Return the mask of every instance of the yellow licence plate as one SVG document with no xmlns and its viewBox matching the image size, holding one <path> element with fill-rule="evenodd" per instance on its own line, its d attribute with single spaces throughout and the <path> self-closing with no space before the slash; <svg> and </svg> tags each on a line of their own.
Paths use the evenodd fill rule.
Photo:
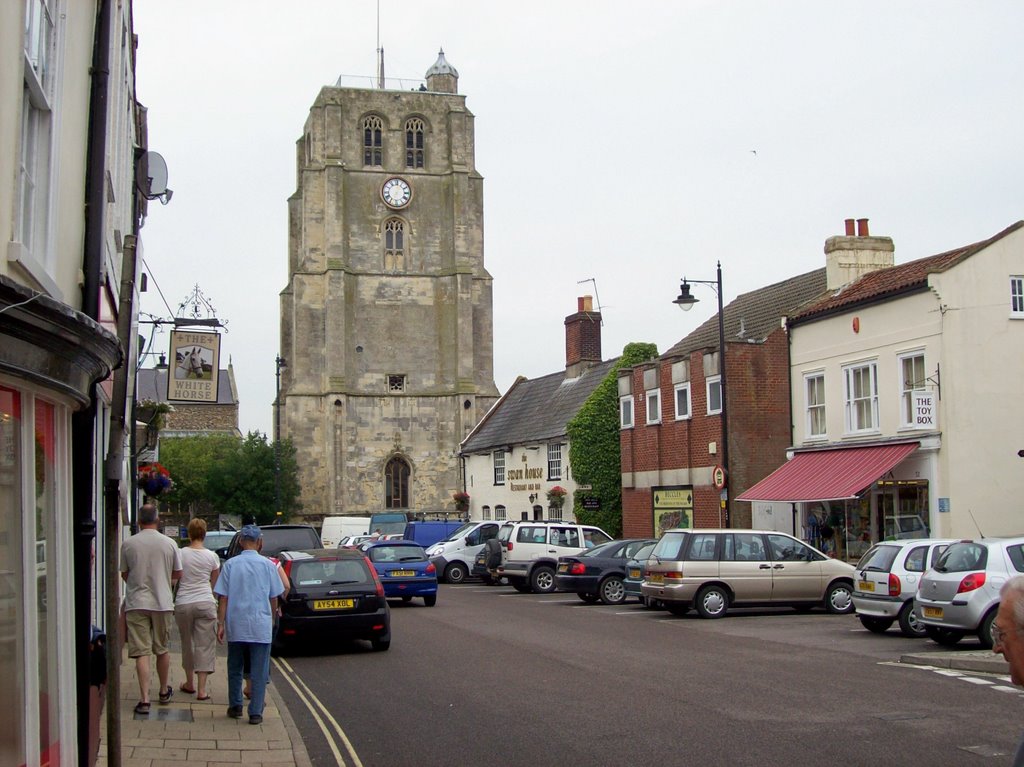
<svg viewBox="0 0 1024 767">
<path fill-rule="evenodd" d="M 394 570 L 389 573 L 390 576 L 395 577 L 413 577 L 417 574 L 412 570 Z"/>
<path fill-rule="evenodd" d="M 629 577 L 634 578 L 639 578 L 641 574 L 641 569 L 631 568 L 629 571 Z"/>
<path fill-rule="evenodd" d="M 861 591 L 870 592 L 875 592 L 875 583 L 868 581 L 858 581 L 858 586 Z"/>
<path fill-rule="evenodd" d="M 355 599 L 330 599 L 328 600 L 313 600 L 313 610 L 351 609 L 355 606 Z"/>
<path fill-rule="evenodd" d="M 648 577 L 649 582 L 653 583 L 662 584 L 664 580 L 664 576 L 661 574 L 650 574 Z"/>
<path fill-rule="evenodd" d="M 923 607 L 923 615 L 924 617 L 940 619 L 943 617 L 943 608 L 929 607 Z"/>
</svg>

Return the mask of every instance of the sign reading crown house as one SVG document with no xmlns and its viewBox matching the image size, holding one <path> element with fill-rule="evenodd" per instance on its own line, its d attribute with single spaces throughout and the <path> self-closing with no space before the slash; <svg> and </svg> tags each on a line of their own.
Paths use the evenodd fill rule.
<svg viewBox="0 0 1024 767">
<path fill-rule="evenodd" d="M 216 403 L 218 396 L 219 362 L 220 356 L 220 335 L 216 333 L 175 330 L 171 332 L 171 341 L 169 359 L 174 360 L 172 370 L 168 377 L 167 401 L 172 402 Z"/>
</svg>

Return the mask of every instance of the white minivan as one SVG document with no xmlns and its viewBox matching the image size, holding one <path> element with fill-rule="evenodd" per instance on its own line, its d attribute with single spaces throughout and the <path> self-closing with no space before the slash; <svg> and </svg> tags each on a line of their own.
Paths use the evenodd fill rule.
<svg viewBox="0 0 1024 767">
<path fill-rule="evenodd" d="M 329 516 L 324 518 L 320 533 L 321 540 L 324 548 L 335 548 L 344 537 L 368 534 L 371 520 L 369 516 L 342 516 Z"/>
<path fill-rule="evenodd" d="M 463 525 L 452 533 L 445 539 L 427 548 L 426 553 L 435 567 L 440 579 L 450 583 L 462 583 L 470 574 L 476 556 L 483 548 L 486 541 L 497 536 L 500 522 L 494 521 L 471 521 Z"/>
</svg>

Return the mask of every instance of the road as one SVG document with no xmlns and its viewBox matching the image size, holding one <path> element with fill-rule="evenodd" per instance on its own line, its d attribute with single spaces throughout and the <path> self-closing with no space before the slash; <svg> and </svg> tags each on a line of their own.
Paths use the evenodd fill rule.
<svg viewBox="0 0 1024 767">
<path fill-rule="evenodd" d="M 803 615 L 792 610 L 735 610 L 719 621 L 646 610 L 633 602 L 621 606 L 585 605 L 572 594 L 532 595 L 469 583 L 457 586 L 443 585 L 435 608 L 392 602 L 392 650 L 376 654 L 359 642 L 324 654 L 292 655 L 275 662 L 274 679 L 316 767 L 389 767 L 457 765 L 795 765 L 1006 765 L 1023 726 L 1024 696 L 1001 677 L 946 672 L 897 664 L 901 654 L 939 649 L 927 640 L 904 639 L 894 630 L 881 637 L 864 631 L 854 616 L 830 616 L 819 609 Z"/>
</svg>

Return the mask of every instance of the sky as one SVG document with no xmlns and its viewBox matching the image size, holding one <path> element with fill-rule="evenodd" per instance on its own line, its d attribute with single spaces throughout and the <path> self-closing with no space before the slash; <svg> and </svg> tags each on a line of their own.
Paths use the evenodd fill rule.
<svg viewBox="0 0 1024 767">
<path fill-rule="evenodd" d="M 168 319 L 197 286 L 227 326 L 222 339 L 222 367 L 233 363 L 240 402 L 240 429 L 271 434 L 280 323 L 279 293 L 287 284 L 287 198 L 296 190 L 295 145 L 318 91 L 343 76 L 373 79 L 380 39 L 387 77 L 420 82 L 442 47 L 476 120 L 476 168 L 484 177 L 484 262 L 493 279 L 495 384 L 503 394 L 519 375 L 532 378 L 564 369 L 564 322 L 581 295 L 593 295 L 602 313 L 604 358 L 616 357 L 629 342 L 654 342 L 662 353 L 717 311 L 712 287 L 693 285 L 700 303 L 686 315 L 673 305 L 682 278 L 713 281 L 721 261 L 724 299 L 824 266 L 823 242 L 844 232 L 844 218 L 868 218 L 871 235 L 893 237 L 897 264 L 985 239 L 1024 217 L 1024 153 L 1020 150 L 1024 84 L 1024 3 L 997 0 L 904 2 L 569 0 L 478 2 L 383 0 L 376 0 L 174 0 L 136 0 L 133 14 L 138 42 L 136 96 L 148 109 L 149 148 L 165 157 L 173 199 L 165 206 L 152 202 L 140 238 L 149 287 L 141 311 Z M 170 335 L 162 329 L 152 348 L 167 351 Z"/>
</svg>

